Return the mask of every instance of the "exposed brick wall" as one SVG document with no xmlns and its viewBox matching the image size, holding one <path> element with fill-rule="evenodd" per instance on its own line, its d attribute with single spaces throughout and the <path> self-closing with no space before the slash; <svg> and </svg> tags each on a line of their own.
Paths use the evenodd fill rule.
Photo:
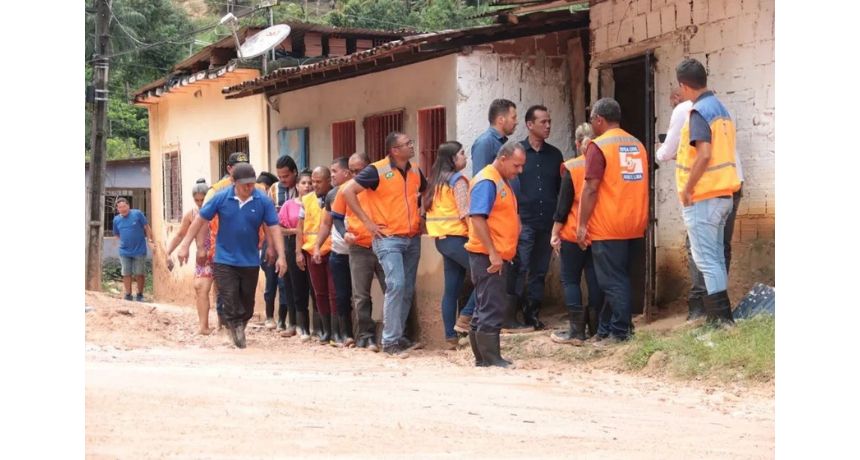
<svg viewBox="0 0 860 460">
<path fill-rule="evenodd" d="M 686 55 L 704 63 L 709 73 L 709 84 L 733 115 L 737 130 L 737 149 L 745 174 L 744 196 L 739 209 L 735 237 L 738 248 L 731 267 L 739 266 L 740 272 L 748 265 L 743 247 L 746 243 L 773 247 L 775 210 L 774 177 L 774 0 L 609 0 L 592 5 L 590 13 L 592 41 L 590 78 L 593 101 L 597 98 L 598 67 L 652 50 L 657 60 L 655 67 L 655 93 L 656 133 L 666 132 L 671 111 L 668 100 L 669 90 L 675 85 L 674 68 Z M 658 261 L 661 288 L 678 285 L 672 277 L 686 277 L 686 256 L 677 257 L 683 250 L 685 232 L 674 182 L 674 161 L 661 165 L 656 177 L 658 231 L 657 235 Z M 760 281 L 773 283 L 772 258 L 768 278 Z M 665 299 L 682 293 L 662 292 Z"/>
</svg>

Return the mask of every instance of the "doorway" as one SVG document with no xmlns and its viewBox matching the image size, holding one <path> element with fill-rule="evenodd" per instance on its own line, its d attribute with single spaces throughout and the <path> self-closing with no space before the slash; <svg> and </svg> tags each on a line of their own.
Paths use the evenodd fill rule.
<svg viewBox="0 0 860 460">
<path fill-rule="evenodd" d="M 656 317 L 657 308 L 655 303 L 656 281 L 655 206 L 655 161 L 653 149 L 655 136 L 653 67 L 654 59 L 652 52 L 644 55 L 599 67 L 598 97 L 612 97 L 620 104 L 622 111 L 621 127 L 641 141 L 646 148 L 648 156 L 649 194 L 649 218 L 645 238 L 636 240 L 630 255 L 629 271 L 631 276 L 632 297 L 632 310 L 634 314 L 644 314 L 646 321 L 650 321 Z"/>
</svg>

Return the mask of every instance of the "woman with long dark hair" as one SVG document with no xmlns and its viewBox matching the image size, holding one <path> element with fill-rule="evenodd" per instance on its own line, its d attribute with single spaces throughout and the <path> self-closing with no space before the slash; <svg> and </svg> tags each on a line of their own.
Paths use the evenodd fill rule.
<svg viewBox="0 0 860 460">
<path fill-rule="evenodd" d="M 461 144 L 455 141 L 449 141 L 440 145 L 435 162 L 432 167 L 424 202 L 428 204 L 426 219 L 427 234 L 435 238 L 436 249 L 443 255 L 445 285 L 441 308 L 446 340 L 449 349 L 456 349 L 458 342 L 457 332 L 468 333 L 475 302 L 475 292 L 471 293 L 468 301 L 457 319 L 457 301 L 465 279 L 469 272 L 469 260 L 464 245 L 468 239 L 468 227 L 466 221 L 468 214 L 468 178 L 460 172 L 466 167 L 465 153 Z"/>
</svg>

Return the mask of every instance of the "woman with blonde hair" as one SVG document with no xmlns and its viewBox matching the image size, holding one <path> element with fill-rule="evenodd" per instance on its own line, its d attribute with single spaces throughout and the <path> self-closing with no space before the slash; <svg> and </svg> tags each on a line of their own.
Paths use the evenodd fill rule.
<svg viewBox="0 0 860 460">
<path fill-rule="evenodd" d="M 199 324 L 198 334 L 207 335 L 211 332 L 208 325 L 209 313 L 209 293 L 213 283 L 212 260 L 209 256 L 211 243 L 209 226 L 202 226 L 194 239 L 196 246 L 196 260 L 194 280 L 194 285 Z M 179 230 L 170 241 L 166 251 L 166 262 L 168 269 L 172 271 L 174 264 L 170 256 L 173 251 L 177 248 L 185 236 L 203 204 L 204 198 L 210 187 L 206 183 L 205 179 L 199 178 L 192 188 L 192 196 L 196 205 L 183 216 Z"/>
</svg>

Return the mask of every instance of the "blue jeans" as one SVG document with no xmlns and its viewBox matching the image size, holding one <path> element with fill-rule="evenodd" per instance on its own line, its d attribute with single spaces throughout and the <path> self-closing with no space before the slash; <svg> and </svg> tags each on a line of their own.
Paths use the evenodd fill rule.
<svg viewBox="0 0 860 460">
<path fill-rule="evenodd" d="M 599 286 L 602 290 L 608 303 L 601 312 L 598 334 L 602 336 L 607 335 L 612 335 L 621 340 L 626 340 L 630 335 L 632 320 L 630 276 L 628 270 L 628 263 L 631 244 L 633 240 L 604 240 L 602 241 L 594 241 L 591 246 L 596 277 Z M 604 317 L 607 309 L 611 309 L 611 315 L 607 329 L 604 324 Z"/>
<path fill-rule="evenodd" d="M 437 249 L 443 257 L 444 277 L 445 286 L 442 301 L 442 315 L 446 339 L 458 337 L 454 329 L 457 312 L 457 301 L 465 279 L 469 272 L 469 258 L 464 246 L 467 241 L 467 237 L 459 236 L 449 236 L 444 238 L 436 238 L 435 243 Z M 460 314 L 466 316 L 472 316 L 474 311 L 476 294 L 473 289 L 466 304 Z"/>
<path fill-rule="evenodd" d="M 411 309 L 414 295 L 418 263 L 420 256 L 420 236 L 412 237 L 397 237 L 375 238 L 372 243 L 372 247 L 384 271 L 386 290 L 384 296 L 382 345 L 387 346 L 397 343 L 403 336 L 407 318 Z"/>
<path fill-rule="evenodd" d="M 690 243 L 690 248 L 696 267 L 702 273 L 708 295 L 727 290 L 727 274 L 724 249 L 724 238 L 725 226 L 733 205 L 732 197 L 722 198 L 718 197 L 700 201 L 683 208 L 682 212 Z"/>
<path fill-rule="evenodd" d="M 565 306 L 575 312 L 583 311 L 581 284 L 583 270 L 585 274 L 586 283 L 588 290 L 588 305 L 590 310 L 598 312 L 599 320 L 597 334 L 603 337 L 609 335 L 609 324 L 611 320 L 611 308 L 604 301 L 604 295 L 598 283 L 593 261 L 592 248 L 587 248 L 584 252 L 576 243 L 572 243 L 563 240 L 561 250 L 561 266 L 560 275 L 564 293 Z"/>
<path fill-rule="evenodd" d="M 542 229 L 523 223 L 518 240 L 517 250 L 513 269 L 508 276 L 508 292 L 521 298 L 525 295 L 527 300 L 541 302 L 543 298 L 545 280 L 552 254 L 552 248 L 550 243 L 551 235 L 551 229 Z"/>
</svg>

